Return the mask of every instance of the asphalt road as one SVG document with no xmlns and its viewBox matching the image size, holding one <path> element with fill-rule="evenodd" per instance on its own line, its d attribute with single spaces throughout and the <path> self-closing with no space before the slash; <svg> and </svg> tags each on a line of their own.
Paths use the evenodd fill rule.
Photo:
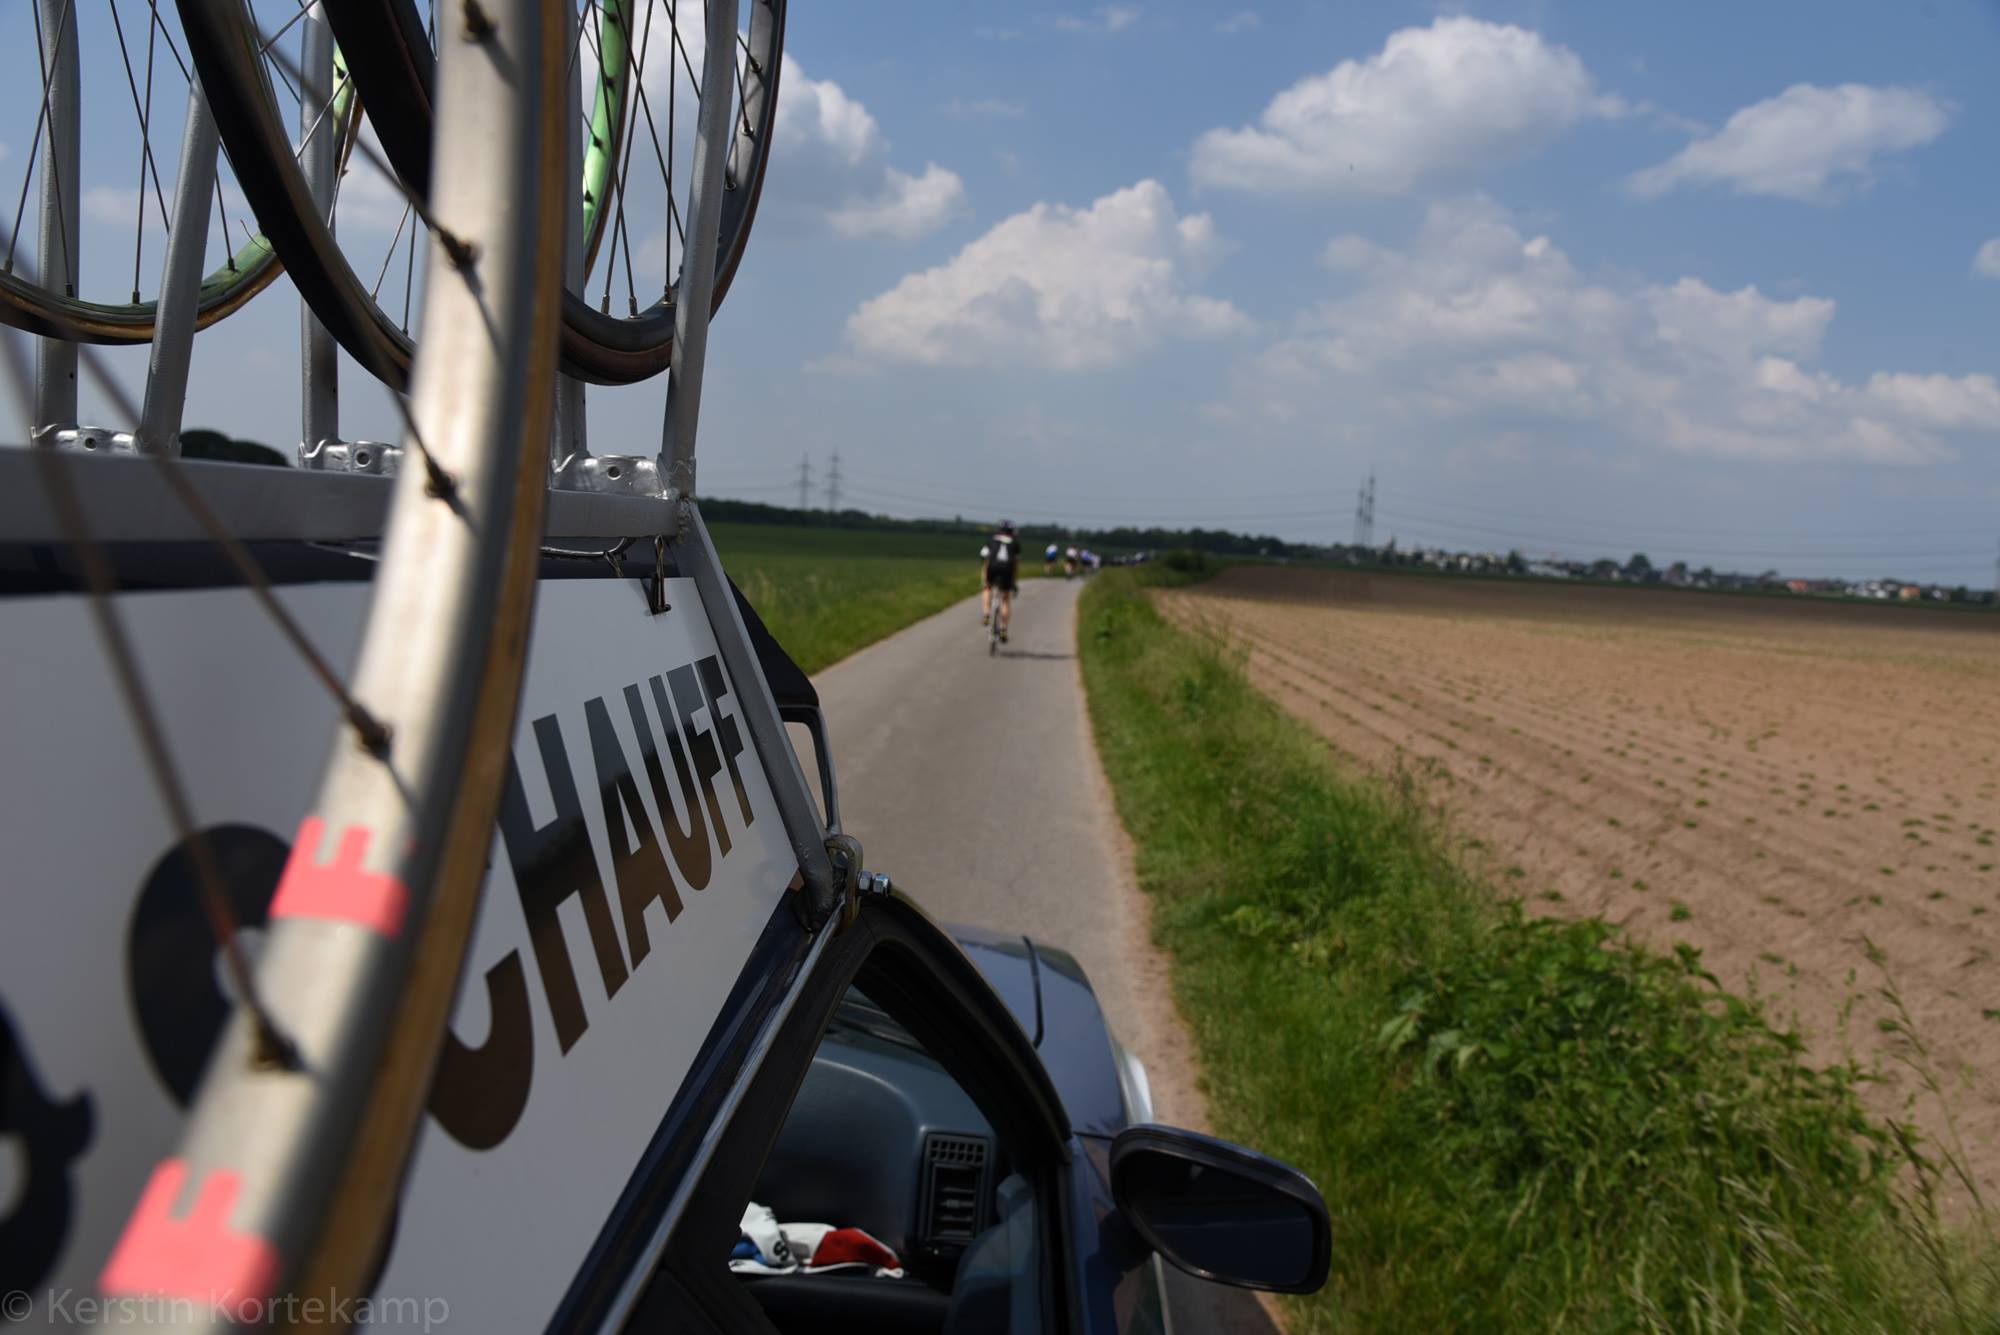
<svg viewBox="0 0 2000 1335">
<path fill-rule="evenodd" d="M 816 677 L 832 740 L 844 825 L 862 844 L 868 869 L 887 872 L 937 919 L 1026 934 L 1071 951 L 1086 968 L 1119 1040 L 1139 1055 L 1148 1069 L 1158 1120 L 1199 1129 L 1207 1124 L 1189 1040 L 1168 995 L 1165 964 L 1150 943 L 1146 900 L 1133 884 L 1128 853 L 1091 740 L 1075 652 L 1075 602 L 1083 581 L 1029 580 L 1019 598 L 1008 644 L 989 658 L 976 596 L 850 657 Z M 1169 1272 L 1170 1299 L 1178 1332 L 1271 1332 L 1276 1329 L 1256 1299 Z"/>
</svg>

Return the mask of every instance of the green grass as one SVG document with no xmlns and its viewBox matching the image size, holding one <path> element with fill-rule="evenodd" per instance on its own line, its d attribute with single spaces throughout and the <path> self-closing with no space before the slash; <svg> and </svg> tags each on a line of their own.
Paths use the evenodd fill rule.
<svg viewBox="0 0 2000 1335">
<path fill-rule="evenodd" d="M 1413 784 L 1358 781 L 1335 770 L 1320 741 L 1251 688 L 1228 649 L 1174 630 L 1144 596 L 1140 578 L 1118 571 L 1085 592 L 1080 615 L 1082 663 L 1097 737 L 1201 1058 L 1218 1132 L 1296 1162 L 1321 1186 L 1334 1216 L 1334 1272 L 1324 1292 L 1290 1307 L 1293 1331 L 1994 1329 L 1992 1254 L 1938 1224 L 1938 1167 L 1898 1131 L 1869 1121 L 1855 1096 L 1861 1071 L 1807 1066 L 1797 1037 L 1771 1027 L 1756 1005 L 1720 991 L 1691 946 L 1666 956 L 1632 945 L 1602 921 L 1534 919 L 1462 868 Z M 1147 583 L 1190 577 L 1152 568 Z"/>
<path fill-rule="evenodd" d="M 978 538 L 956 535 L 716 523 L 711 533 L 727 570 L 775 636 L 806 672 L 814 672 L 979 590 Z M 1036 559 L 1026 573 L 1040 577 L 1040 562 Z"/>
</svg>

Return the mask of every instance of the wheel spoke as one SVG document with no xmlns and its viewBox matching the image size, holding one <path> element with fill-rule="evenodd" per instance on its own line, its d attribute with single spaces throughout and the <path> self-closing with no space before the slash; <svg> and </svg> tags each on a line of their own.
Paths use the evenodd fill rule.
<svg viewBox="0 0 2000 1335">
<path fill-rule="evenodd" d="M 413 228 L 410 232 L 406 249 L 406 271 L 401 326 L 402 331 L 407 335 L 409 327 L 412 297 L 414 286 L 414 258 L 418 235 L 417 230 Z"/>
<path fill-rule="evenodd" d="M 311 4 L 302 0 L 296 13 L 267 38 L 260 42 L 258 53 L 260 57 L 266 55 L 270 50 L 291 28 L 297 24 L 311 12 Z"/>
<path fill-rule="evenodd" d="M 406 204 L 399 220 L 398 225 L 386 252 L 376 279 L 370 290 L 371 299 L 378 299 L 381 285 L 393 260 L 394 254 L 403 237 L 403 233 L 413 214 L 412 209 Z"/>
<path fill-rule="evenodd" d="M 192 83 L 193 77 L 170 32 L 158 15 L 157 4 L 153 3 L 151 7 L 153 25 L 173 56 L 185 79 Z"/>
<path fill-rule="evenodd" d="M 638 306 L 631 259 L 632 247 L 626 220 L 626 203 L 634 136 L 627 131 L 617 162 L 613 180 L 612 215 L 613 247 L 607 261 L 603 293 L 599 310 L 608 311 L 609 295 L 622 242 L 628 294 L 628 312 L 636 317 Z M 647 18 L 636 53 L 629 38 L 625 44 L 625 62 L 628 85 L 643 92 L 646 60 L 649 49 L 653 6 L 647 6 Z M 671 182 L 666 187 L 671 197 Z"/>
</svg>

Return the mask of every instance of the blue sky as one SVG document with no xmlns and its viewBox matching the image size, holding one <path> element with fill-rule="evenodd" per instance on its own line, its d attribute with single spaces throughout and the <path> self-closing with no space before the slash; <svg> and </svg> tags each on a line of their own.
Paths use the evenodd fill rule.
<svg viewBox="0 0 2000 1335">
<path fill-rule="evenodd" d="M 1349 537 L 1354 489 L 1372 467 L 1379 479 L 1377 537 L 1587 555 L 1633 551 L 1734 567 L 1991 583 L 2000 535 L 2000 278 L 2000 233 L 2000 6 L 1976 0 L 1907 4 L 1136 4 L 1029 7 L 872 2 L 793 6 L 774 167 L 747 263 L 714 329 L 701 449 L 705 491 L 793 501 L 802 454 L 820 480 L 838 447 L 850 503 L 891 512 L 1216 524 L 1317 541 Z M 212 334 L 188 416 L 283 443 L 292 414 L 291 297 L 275 292 Z M 591 392 L 592 442 L 598 450 L 655 448 L 662 388 Z M 347 395 L 353 434 L 388 431 L 386 408 L 355 378 Z"/>
</svg>

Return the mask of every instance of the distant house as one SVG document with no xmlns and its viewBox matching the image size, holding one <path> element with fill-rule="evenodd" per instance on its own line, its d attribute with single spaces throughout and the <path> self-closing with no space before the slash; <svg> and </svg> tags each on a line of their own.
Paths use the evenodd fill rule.
<svg viewBox="0 0 2000 1335">
<path fill-rule="evenodd" d="M 1797 594 L 1802 594 L 1810 592 L 1810 586 L 1806 580 L 1794 578 L 1785 581 L 1785 586 L 1788 591 Z"/>
<path fill-rule="evenodd" d="M 1920 599 L 1923 593 L 1919 586 L 1911 585 L 1904 585 L 1897 592 L 1898 600 L 1913 601 Z"/>
</svg>

